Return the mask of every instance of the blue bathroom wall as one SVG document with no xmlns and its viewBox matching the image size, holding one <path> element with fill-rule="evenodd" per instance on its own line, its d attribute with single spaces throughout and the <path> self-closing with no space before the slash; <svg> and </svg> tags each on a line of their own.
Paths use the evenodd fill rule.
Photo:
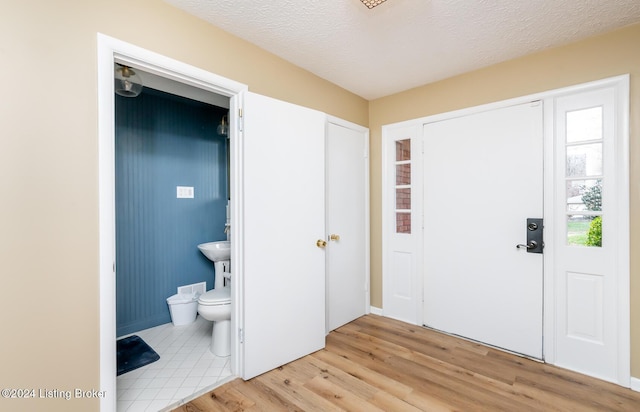
<svg viewBox="0 0 640 412">
<path fill-rule="evenodd" d="M 207 289 L 213 288 L 214 272 L 213 264 L 196 248 L 199 243 L 227 239 L 224 233 L 227 199 L 227 171 L 226 138 L 216 134 L 216 127 L 227 110 L 151 89 L 145 89 L 137 98 L 116 97 L 115 157 L 116 161 L 116 319 L 118 336 L 170 322 L 170 315 L 166 299 L 175 293 L 178 286 L 207 281 Z M 194 199 L 185 199 L 176 197 L 176 186 L 194 186 Z"/>
</svg>

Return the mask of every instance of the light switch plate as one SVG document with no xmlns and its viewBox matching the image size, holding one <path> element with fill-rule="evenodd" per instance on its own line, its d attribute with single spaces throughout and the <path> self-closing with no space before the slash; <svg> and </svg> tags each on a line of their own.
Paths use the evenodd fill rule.
<svg viewBox="0 0 640 412">
<path fill-rule="evenodd" d="M 177 198 L 194 198 L 194 187 L 178 186 L 177 187 Z"/>
</svg>

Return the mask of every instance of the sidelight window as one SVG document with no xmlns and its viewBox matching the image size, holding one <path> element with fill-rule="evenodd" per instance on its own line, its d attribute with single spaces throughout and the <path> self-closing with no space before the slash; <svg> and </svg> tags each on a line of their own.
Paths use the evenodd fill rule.
<svg viewBox="0 0 640 412">
<path fill-rule="evenodd" d="M 566 168 L 565 172 L 566 190 L 566 205 L 567 243 L 571 245 L 597 247 L 602 247 L 602 189 L 604 180 L 603 171 L 603 107 L 597 107 L 566 112 Z"/>
<path fill-rule="evenodd" d="M 411 234 L 411 139 L 405 139 L 396 141 L 395 174 L 395 203 L 396 225 L 396 233 L 402 233 Z"/>
</svg>

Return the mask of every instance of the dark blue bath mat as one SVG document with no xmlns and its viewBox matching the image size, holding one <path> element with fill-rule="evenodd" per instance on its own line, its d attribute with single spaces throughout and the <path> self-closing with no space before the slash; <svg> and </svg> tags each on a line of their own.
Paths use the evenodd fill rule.
<svg viewBox="0 0 640 412">
<path fill-rule="evenodd" d="M 144 342 L 138 335 L 133 335 L 122 339 L 117 340 L 117 374 L 118 376 L 154 362 L 161 358 L 146 342 Z"/>
</svg>

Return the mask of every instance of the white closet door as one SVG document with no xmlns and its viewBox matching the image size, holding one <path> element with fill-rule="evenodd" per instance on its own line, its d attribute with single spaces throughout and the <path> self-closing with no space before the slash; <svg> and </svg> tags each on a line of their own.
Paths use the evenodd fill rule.
<svg viewBox="0 0 640 412">
<path fill-rule="evenodd" d="M 368 205 L 368 132 L 362 128 L 355 129 L 328 122 L 327 137 L 327 241 L 327 332 L 335 329 L 367 313 L 368 273 Z"/>
<path fill-rule="evenodd" d="M 323 113 L 252 93 L 244 95 L 244 130 L 241 139 L 243 192 L 241 201 L 243 218 L 241 244 L 243 315 L 242 330 L 243 378 L 248 379 L 322 348 L 325 343 L 325 249 L 316 244 L 324 238 L 325 226 L 324 138 L 326 117 Z"/>
</svg>

